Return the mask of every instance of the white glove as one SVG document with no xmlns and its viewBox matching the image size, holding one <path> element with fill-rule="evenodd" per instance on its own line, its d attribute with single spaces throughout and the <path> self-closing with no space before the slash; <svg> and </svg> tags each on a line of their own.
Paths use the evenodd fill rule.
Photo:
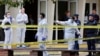
<svg viewBox="0 0 100 56">
<path fill-rule="evenodd" d="M 58 23 L 60 21 L 56 20 L 55 23 Z"/>
<path fill-rule="evenodd" d="M 78 43 L 81 44 L 83 43 L 83 40 L 78 40 Z M 78 38 L 82 38 L 80 35 Z"/>
</svg>

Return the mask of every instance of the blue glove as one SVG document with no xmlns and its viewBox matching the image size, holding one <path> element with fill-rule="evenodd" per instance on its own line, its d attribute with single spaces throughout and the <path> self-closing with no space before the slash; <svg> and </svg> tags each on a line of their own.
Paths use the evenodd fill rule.
<svg viewBox="0 0 100 56">
<path fill-rule="evenodd" d="M 45 41 L 47 39 L 44 37 L 42 37 L 42 41 Z"/>
</svg>

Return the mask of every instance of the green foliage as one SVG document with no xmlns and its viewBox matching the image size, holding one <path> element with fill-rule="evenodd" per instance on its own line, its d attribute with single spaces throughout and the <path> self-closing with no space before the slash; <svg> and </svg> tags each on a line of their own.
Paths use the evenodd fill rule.
<svg viewBox="0 0 100 56">
<path fill-rule="evenodd" d="M 8 5 L 10 7 L 8 8 L 13 7 L 17 7 L 23 4 L 25 3 L 23 2 L 30 2 L 30 0 L 22 0 L 24 1 L 20 0 L 0 0 L 0 6 L 3 5 Z"/>
</svg>

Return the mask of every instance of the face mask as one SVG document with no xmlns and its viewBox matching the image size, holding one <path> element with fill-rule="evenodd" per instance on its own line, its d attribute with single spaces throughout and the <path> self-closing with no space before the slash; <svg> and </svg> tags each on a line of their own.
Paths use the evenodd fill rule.
<svg viewBox="0 0 100 56">
<path fill-rule="evenodd" d="M 10 18 L 12 16 L 9 15 L 6 17 Z"/>
</svg>

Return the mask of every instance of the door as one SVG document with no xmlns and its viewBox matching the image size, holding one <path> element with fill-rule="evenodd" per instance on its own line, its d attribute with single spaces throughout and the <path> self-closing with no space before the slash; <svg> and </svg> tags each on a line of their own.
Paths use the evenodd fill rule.
<svg viewBox="0 0 100 56">
<path fill-rule="evenodd" d="M 30 0 L 30 2 L 25 2 L 24 5 L 25 10 L 26 14 L 28 14 L 29 23 L 26 25 L 37 25 L 38 17 L 37 18 L 38 14 L 38 0 Z M 25 40 L 26 42 L 30 42 L 37 41 L 35 38 L 35 35 L 37 30 L 33 30 L 36 28 L 27 28 L 26 35 L 26 39 Z"/>
<path fill-rule="evenodd" d="M 59 0 L 58 3 L 58 20 L 64 21 L 63 20 L 65 16 L 65 11 L 69 10 L 68 9 L 68 1 Z M 58 30 L 58 39 L 64 39 L 64 31 L 62 31 L 65 29 L 59 28 L 57 29 L 62 29 L 62 30 Z"/>
<path fill-rule="evenodd" d="M 56 13 L 55 11 L 56 17 L 55 16 L 56 20 L 61 20 L 62 22 L 65 16 L 65 12 L 69 10 L 70 12 L 71 10 L 71 16 L 74 16 L 72 15 L 77 13 L 78 6 L 77 5 L 77 0 L 57 0 L 56 3 Z M 56 37 L 53 39 L 59 40 L 60 39 L 64 39 L 64 29 L 60 28 L 56 28 L 55 32 L 54 30 L 55 35 L 52 35 Z"/>
</svg>

